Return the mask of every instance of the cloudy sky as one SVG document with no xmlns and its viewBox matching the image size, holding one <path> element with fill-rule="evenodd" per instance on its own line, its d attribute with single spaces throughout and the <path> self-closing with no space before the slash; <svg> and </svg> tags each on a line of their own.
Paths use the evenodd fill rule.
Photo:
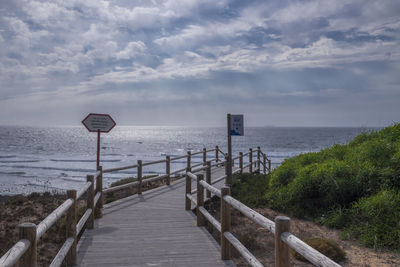
<svg viewBox="0 0 400 267">
<path fill-rule="evenodd" d="M 88 112 L 110 113 L 119 125 L 225 125 L 226 113 L 245 113 L 246 125 L 305 126 L 382 126 L 400 121 L 400 0 L 273 1 L 213 0 L 145 0 L 141 1 L 121 0 L 59 0 L 45 1 L 23 0 L 0 0 L 0 124 L 35 125 L 78 125 Z"/>
</svg>

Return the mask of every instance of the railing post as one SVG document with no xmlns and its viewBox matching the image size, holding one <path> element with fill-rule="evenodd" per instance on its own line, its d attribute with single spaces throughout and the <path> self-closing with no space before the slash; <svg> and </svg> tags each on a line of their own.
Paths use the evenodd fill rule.
<svg viewBox="0 0 400 267">
<path fill-rule="evenodd" d="M 207 165 L 206 172 L 206 182 L 209 184 L 211 184 L 211 162 L 209 161 L 207 162 L 206 163 L 206 167 Z M 207 198 L 211 198 L 211 192 L 208 190 L 206 190 L 206 196 Z"/>
<path fill-rule="evenodd" d="M 87 222 L 87 228 L 89 229 L 93 229 L 94 227 L 94 176 L 92 175 L 87 175 L 87 182 L 91 182 L 91 184 L 87 192 L 87 208 L 92 210 Z"/>
<path fill-rule="evenodd" d="M 203 148 L 203 166 L 206 166 L 207 158 L 207 152 L 206 148 Z"/>
<path fill-rule="evenodd" d="M 185 176 L 186 182 L 185 199 L 185 210 L 190 210 L 191 208 L 191 201 L 187 196 L 187 194 L 191 194 L 191 179 L 188 175 L 188 172 L 190 172 L 190 169 L 188 168 L 186 168 L 186 178 Z"/>
<path fill-rule="evenodd" d="M 138 160 L 137 163 L 138 167 L 137 165 L 137 178 L 139 183 L 138 184 L 138 194 L 142 194 L 142 160 Z"/>
<path fill-rule="evenodd" d="M 252 173 L 253 171 L 253 164 L 252 155 L 253 151 L 251 147 L 249 150 L 249 172 Z"/>
<path fill-rule="evenodd" d="M 217 145 L 215 148 L 215 152 L 216 162 L 220 161 L 219 160 L 219 148 Z"/>
<path fill-rule="evenodd" d="M 198 174 L 197 177 L 197 204 L 196 208 L 197 218 L 197 226 L 204 226 L 205 224 L 205 220 L 203 214 L 201 213 L 199 208 L 204 206 L 204 191 L 203 187 L 200 183 L 200 181 L 204 179 L 204 178 L 203 174 Z"/>
<path fill-rule="evenodd" d="M 262 155 L 263 157 L 263 173 L 266 174 L 266 165 L 267 167 L 266 163 L 267 165 L 266 158 L 266 154 L 263 153 Z"/>
<path fill-rule="evenodd" d="M 258 172 L 261 172 L 261 160 L 260 162 L 261 158 L 261 149 L 259 145 L 257 148 L 257 166 Z"/>
<path fill-rule="evenodd" d="M 170 155 L 166 156 L 166 174 L 168 175 L 166 180 L 166 184 L 169 185 L 170 185 L 170 156 L 168 156 Z"/>
<path fill-rule="evenodd" d="M 96 193 L 99 192 L 100 192 L 100 197 L 97 203 L 96 207 L 99 208 L 103 208 L 103 171 L 102 166 L 98 166 L 98 171 L 100 171 L 100 175 L 96 177 Z"/>
<path fill-rule="evenodd" d="M 224 260 L 230 260 L 231 258 L 231 250 L 229 241 L 225 238 L 224 233 L 230 231 L 231 221 L 231 216 L 229 204 L 224 200 L 225 195 L 230 195 L 230 188 L 226 186 L 225 186 L 221 188 L 221 220 L 221 259 Z"/>
<path fill-rule="evenodd" d="M 271 161 L 269 158 L 268 163 L 268 173 L 271 174 Z"/>
<path fill-rule="evenodd" d="M 239 162 L 240 174 L 244 173 L 243 172 L 243 152 L 239 152 L 240 157 L 239 158 Z"/>
<path fill-rule="evenodd" d="M 67 238 L 71 237 L 75 240 L 74 241 L 66 257 L 66 261 L 67 265 L 76 265 L 77 263 L 77 231 L 76 227 L 77 221 L 77 207 L 76 190 L 68 190 L 67 192 L 67 196 L 68 198 L 72 198 L 73 202 L 71 206 L 68 210 L 66 216 L 66 234 Z"/>
<path fill-rule="evenodd" d="M 289 246 L 286 245 L 281 239 L 281 234 L 285 232 L 290 232 L 290 218 L 282 216 L 277 216 L 275 219 L 275 266 L 278 267 L 289 267 L 290 265 L 290 259 Z"/>
<path fill-rule="evenodd" d="M 189 170 L 190 172 L 191 170 L 191 151 L 187 151 L 187 167 Z"/>
<path fill-rule="evenodd" d="M 19 260 L 19 266 L 30 267 L 36 267 L 37 265 L 37 243 L 36 236 L 37 226 L 33 223 L 23 223 L 18 225 L 19 233 L 19 239 L 26 239 L 30 241 L 30 245 L 28 249 Z"/>
</svg>

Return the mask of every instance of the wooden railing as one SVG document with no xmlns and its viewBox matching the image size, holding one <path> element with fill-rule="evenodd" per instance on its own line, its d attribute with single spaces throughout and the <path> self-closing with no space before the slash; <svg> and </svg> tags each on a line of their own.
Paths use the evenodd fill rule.
<svg viewBox="0 0 400 267">
<path fill-rule="evenodd" d="M 284 267 L 290 266 L 290 256 L 289 247 L 293 249 L 309 261 L 316 266 L 337 267 L 341 266 L 302 241 L 290 232 L 290 218 L 282 216 L 277 216 L 274 222 L 268 219 L 245 205 L 231 196 L 229 187 L 225 186 L 220 190 L 211 185 L 225 178 L 225 176 L 219 178 L 211 183 L 208 174 L 209 164 L 206 167 L 206 180 L 204 180 L 204 174 L 193 174 L 188 168 L 186 176 L 185 210 L 191 210 L 191 202 L 196 206 L 197 218 L 197 227 L 205 226 L 206 220 L 218 230 L 221 234 L 221 260 L 227 260 L 231 259 L 231 245 L 235 248 L 251 266 L 263 266 L 257 259 L 231 232 L 231 207 L 239 211 L 248 218 L 260 226 L 268 230 L 275 235 L 275 266 Z M 212 194 L 221 198 L 220 215 L 220 222 L 215 219 L 204 207 L 204 189 L 206 192 L 206 197 L 210 198 Z M 193 179 L 197 185 L 196 189 L 192 191 L 191 185 Z M 249 168 L 253 164 L 250 159 Z M 196 191 L 196 198 L 192 195 Z M 251 155 L 252 151 L 247 152 Z"/>
<path fill-rule="evenodd" d="M 67 199 L 41 222 L 37 225 L 30 223 L 23 223 L 18 226 L 19 232 L 19 241 L 0 258 L 0 267 L 11 266 L 19 263 L 19 266 L 30 267 L 37 266 L 37 243 L 43 235 L 49 229 L 66 214 L 66 240 L 51 263 L 51 267 L 61 266 L 64 261 L 69 265 L 75 265 L 77 260 L 77 251 L 78 235 L 83 231 L 85 224 L 89 230 L 94 228 L 95 208 L 103 208 L 103 198 L 104 194 L 134 187 L 138 187 L 138 194 L 142 194 L 142 187 L 147 183 L 160 180 L 166 180 L 166 184 L 170 185 L 170 178 L 174 175 L 175 178 L 184 177 L 188 172 L 193 173 L 206 170 L 207 176 L 207 182 L 210 183 L 212 167 L 221 165 L 225 163 L 226 155 L 217 145 L 214 149 L 207 150 L 205 147 L 202 151 L 192 153 L 190 150 L 186 155 L 174 157 L 167 156 L 163 159 L 150 162 L 145 162 L 138 160 L 136 164 L 116 168 L 104 169 L 100 165 L 95 175 L 87 175 L 87 182 L 79 191 L 73 190 L 67 190 Z M 262 164 L 264 173 L 271 171 L 270 165 L 270 161 L 258 146 L 257 150 L 257 158 L 253 162 L 253 150 L 251 149 L 245 154 L 241 153 L 238 157 L 233 158 L 232 161 L 239 160 L 239 169 L 233 173 L 243 172 L 245 168 L 260 170 Z M 103 174 L 125 170 L 137 168 L 137 181 L 121 185 L 108 188 L 103 190 Z M 143 179 L 143 167 L 155 164 L 165 164 L 165 173 L 151 178 Z M 77 201 L 87 192 L 86 210 L 78 222 L 77 220 Z M 186 167 L 177 170 L 171 171 L 171 162 L 175 161 L 181 159 L 187 159 Z M 203 154 L 201 163 L 192 164 L 192 156 Z M 250 162 L 246 165 L 243 164 L 243 158 L 248 155 Z M 215 153 L 215 158 L 208 159 L 208 153 Z M 226 175 L 214 181 L 213 183 L 226 179 Z M 210 193 L 206 194 L 209 198 Z"/>
<path fill-rule="evenodd" d="M 87 182 L 79 191 L 73 190 L 68 190 L 67 195 L 68 199 L 66 200 L 42 221 L 37 225 L 30 223 L 23 223 L 18 226 L 20 240 L 0 258 L 0 266 L 4 267 L 19 264 L 19 266 L 37 266 L 37 243 L 44 234 L 62 217 L 66 214 L 66 240 L 53 260 L 50 265 L 52 267 L 61 266 L 64 260 L 69 265 L 73 265 L 77 264 L 76 251 L 78 236 L 84 229 L 85 223 L 88 229 L 92 229 L 94 225 L 94 215 L 95 207 L 102 208 L 102 201 L 101 203 L 102 174 L 101 167 L 99 170 L 93 175 L 87 175 Z M 82 217 L 77 222 L 77 200 L 81 198 L 87 192 L 86 210 Z M 97 180 L 96 189 L 94 188 L 95 180 Z"/>
</svg>

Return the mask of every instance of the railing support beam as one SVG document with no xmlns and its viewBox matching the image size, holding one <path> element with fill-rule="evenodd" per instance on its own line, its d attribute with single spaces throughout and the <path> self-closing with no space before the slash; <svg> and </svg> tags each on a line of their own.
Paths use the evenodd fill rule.
<svg viewBox="0 0 400 267">
<path fill-rule="evenodd" d="M 239 162 L 240 174 L 244 173 L 243 172 L 243 152 L 239 152 L 240 157 L 239 158 Z"/>
<path fill-rule="evenodd" d="M 68 190 L 67 192 L 67 196 L 68 198 L 72 198 L 73 202 L 73 203 L 69 209 L 68 209 L 66 217 L 66 236 L 67 238 L 71 237 L 75 240 L 74 241 L 66 257 L 66 261 L 67 265 L 76 265 L 77 263 L 77 231 L 76 227 L 77 221 L 77 207 L 76 190 Z"/>
<path fill-rule="evenodd" d="M 253 171 L 253 159 L 252 161 L 253 157 L 252 158 L 253 151 L 251 147 L 249 150 L 249 172 L 252 173 Z"/>
<path fill-rule="evenodd" d="M 204 226 L 205 224 L 205 220 L 203 215 L 200 211 L 200 207 L 203 207 L 204 205 L 204 189 L 200 182 L 201 181 L 204 179 L 203 174 L 198 174 L 197 177 L 197 204 L 196 208 L 197 218 L 197 226 Z"/>
<path fill-rule="evenodd" d="M 102 166 L 98 166 L 98 169 L 96 170 L 100 171 L 100 175 L 97 176 L 96 181 L 96 193 L 99 192 L 100 192 L 100 197 L 97 203 L 96 207 L 99 208 L 103 208 L 103 174 L 103 170 Z"/>
<path fill-rule="evenodd" d="M 191 208 L 191 201 L 187 196 L 187 194 L 191 194 L 191 179 L 188 175 L 188 172 L 190 172 L 190 168 L 187 168 L 186 171 L 186 178 L 185 176 L 186 182 L 185 199 L 185 210 L 190 210 Z"/>
<path fill-rule="evenodd" d="M 211 162 L 209 161 L 207 162 L 206 163 L 206 167 L 207 165 L 206 172 L 206 182 L 209 184 L 211 184 Z M 211 198 L 211 192 L 207 190 L 206 191 L 206 196 L 207 198 Z"/>
<path fill-rule="evenodd" d="M 221 259 L 224 260 L 230 260 L 231 258 L 231 250 L 229 241 L 228 241 L 224 235 L 225 232 L 229 232 L 230 231 L 231 221 L 231 214 L 229 204 L 224 200 L 224 196 L 229 195 L 230 195 L 230 188 L 226 186 L 225 186 L 221 188 L 221 239 Z"/>
<path fill-rule="evenodd" d="M 94 186 L 94 176 L 92 175 L 87 175 L 87 182 L 91 182 L 91 184 L 87 192 L 87 208 L 92 210 L 92 211 L 88 219 L 87 224 L 88 229 L 93 229 L 94 227 Z"/>
<path fill-rule="evenodd" d="M 166 156 L 166 174 L 168 175 L 166 179 L 166 184 L 169 185 L 170 185 L 170 156 L 168 156 L 170 155 Z"/>
<path fill-rule="evenodd" d="M 284 243 L 281 239 L 281 234 L 285 232 L 290 232 L 290 218 L 283 216 L 277 216 L 275 219 L 275 266 L 278 267 L 289 267 L 290 265 L 290 259 L 289 246 Z"/>
<path fill-rule="evenodd" d="M 19 266 L 30 267 L 36 267 L 37 265 L 37 246 L 36 233 L 37 227 L 35 224 L 31 223 L 23 223 L 18 226 L 19 232 L 19 239 L 26 239 L 30 241 L 30 245 L 28 249 L 20 259 L 19 262 Z"/>
<path fill-rule="evenodd" d="M 137 168 L 137 178 L 139 182 L 138 187 L 138 194 L 142 194 L 142 166 L 143 168 L 142 164 L 142 160 L 138 160 L 137 163 L 138 167 Z"/>
</svg>

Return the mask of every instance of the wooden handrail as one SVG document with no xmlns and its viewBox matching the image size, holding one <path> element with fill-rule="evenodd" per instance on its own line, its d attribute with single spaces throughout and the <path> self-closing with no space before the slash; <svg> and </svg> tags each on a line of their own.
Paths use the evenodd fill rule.
<svg viewBox="0 0 400 267">
<path fill-rule="evenodd" d="M 290 218 L 278 216 L 275 223 L 245 205 L 228 194 L 230 188 L 224 187 L 225 191 L 217 189 L 202 179 L 199 180 L 198 176 L 188 171 L 186 172 L 186 201 L 195 203 L 198 210 L 197 217 L 200 213 L 203 218 L 207 219 L 217 230 L 221 232 L 221 258 L 224 260 L 230 259 L 230 252 L 227 251 L 227 245 L 224 243 L 226 239 L 246 260 L 252 266 L 263 266 L 240 242 L 230 231 L 228 226 L 226 226 L 230 219 L 224 217 L 231 213 L 222 210 L 226 207 L 225 203 L 239 211 L 248 218 L 259 225 L 268 230 L 275 235 L 275 256 L 276 266 L 288 267 L 290 263 L 289 258 L 289 247 L 293 249 L 303 256 L 313 264 L 317 266 L 332 267 L 339 267 L 341 266 L 324 255 L 311 247 L 289 232 L 290 222 Z M 221 198 L 221 224 L 213 217 L 208 212 L 203 206 L 198 204 L 199 194 L 204 194 L 203 190 L 195 190 L 198 196 L 197 200 L 192 196 L 189 185 L 190 180 L 196 180 L 198 185 Z M 186 203 L 186 210 L 189 208 Z"/>
<path fill-rule="evenodd" d="M 143 163 L 142 166 L 147 166 L 155 164 L 164 163 L 166 162 L 166 159 L 164 159 L 160 160 L 154 161 Z"/>
<path fill-rule="evenodd" d="M 107 173 L 111 172 L 124 170 L 133 168 L 137 168 L 137 166 L 139 165 L 135 164 L 133 165 L 132 165 L 121 167 L 107 169 L 103 170 L 103 173 Z"/>
<path fill-rule="evenodd" d="M 74 242 L 74 239 L 71 237 L 69 237 L 64 243 L 62 247 L 60 249 L 56 256 L 53 260 L 49 267 L 57 267 L 62 266 L 62 264 L 67 254 L 71 248 Z"/>
<path fill-rule="evenodd" d="M 210 185 L 222 180 L 226 178 L 226 175 L 218 178 L 211 182 L 209 179 L 211 175 L 210 169 L 214 166 L 223 164 L 227 161 L 221 161 L 217 158 L 219 153 L 226 155 L 218 146 L 214 149 L 207 150 L 205 147 L 202 151 L 192 153 L 189 150 L 186 155 L 175 157 L 166 156 L 166 159 L 159 160 L 143 163 L 120 167 L 115 168 L 103 169 L 100 165 L 93 175 L 87 175 L 87 181 L 78 191 L 74 190 L 68 190 L 68 198 L 42 221 L 37 226 L 29 223 L 23 226 L 35 231 L 28 239 L 20 237 L 20 240 L 13 245 L 0 259 L 0 266 L 12 266 L 22 258 L 29 264 L 36 262 L 36 243 L 50 227 L 51 227 L 65 214 L 67 214 L 67 226 L 67 238 L 63 245 L 52 262 L 50 266 L 60 266 L 65 259 L 68 264 L 76 264 L 76 250 L 77 236 L 83 229 L 86 223 L 89 228 L 93 227 L 94 219 L 94 207 L 101 208 L 103 204 L 102 196 L 103 192 L 108 193 L 131 187 L 137 186 L 143 183 L 147 183 L 162 179 L 168 179 L 173 175 L 186 171 L 187 180 L 196 177 L 197 185 L 206 188 L 210 197 L 212 193 L 221 197 L 220 191 Z M 109 188 L 103 190 L 103 174 L 135 168 L 141 167 L 166 162 L 166 173 L 158 176 Z M 199 208 L 198 216 L 206 218 L 220 231 L 221 225 L 202 207 L 204 199 L 198 195 L 197 201 L 188 190 L 186 196 L 189 202 L 195 203 Z M 78 222 L 76 222 L 76 203 L 87 191 L 87 208 L 84 214 Z M 169 167 L 172 160 L 187 158 L 187 167 L 171 172 Z M 206 180 L 202 179 L 198 180 L 196 175 L 188 176 L 189 171 L 196 173 L 203 170 L 207 170 Z M 191 165 L 192 155 L 203 154 L 203 160 L 199 163 Z M 216 152 L 216 158 L 207 160 L 207 152 Z M 242 153 L 232 160 L 238 159 L 242 161 L 245 154 Z M 242 171 L 242 167 L 233 173 Z M 211 165 L 214 160 L 218 164 Z M 262 152 L 261 156 L 267 157 Z"/>
<path fill-rule="evenodd" d="M 72 199 L 68 199 L 65 201 L 50 214 L 41 222 L 39 224 L 37 227 L 37 231 L 36 236 L 37 234 L 37 239 L 41 239 L 39 238 L 59 219 L 64 215 L 71 206 L 73 204 L 73 200 Z"/>
<path fill-rule="evenodd" d="M 9 267 L 14 266 L 22 256 L 28 249 L 30 245 L 30 241 L 26 239 L 21 239 L 3 255 L 0 259 L 0 266 Z"/>
</svg>

